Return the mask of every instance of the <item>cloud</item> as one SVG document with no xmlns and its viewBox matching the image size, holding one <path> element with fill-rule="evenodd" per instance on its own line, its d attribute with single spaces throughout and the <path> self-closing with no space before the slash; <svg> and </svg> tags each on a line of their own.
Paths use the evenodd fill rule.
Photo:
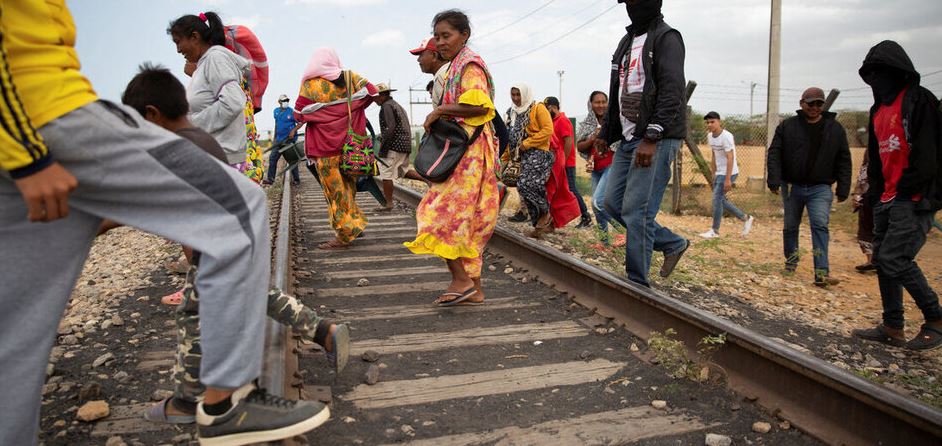
<svg viewBox="0 0 942 446">
<path fill-rule="evenodd" d="M 255 29 L 262 22 L 262 18 L 258 14 L 250 16 L 235 16 L 230 18 L 225 22 L 228 24 L 242 25 L 247 27 L 251 29 Z"/>
<path fill-rule="evenodd" d="M 319 5 L 326 5 L 342 7 L 353 7 L 375 5 L 385 4 L 387 0 L 286 0 L 285 4 L 288 5 L 300 4 Z"/>
<path fill-rule="evenodd" d="M 383 47 L 400 46 L 405 43 L 405 36 L 401 30 L 386 29 L 365 36 L 362 41 L 362 46 L 373 47 Z"/>
</svg>

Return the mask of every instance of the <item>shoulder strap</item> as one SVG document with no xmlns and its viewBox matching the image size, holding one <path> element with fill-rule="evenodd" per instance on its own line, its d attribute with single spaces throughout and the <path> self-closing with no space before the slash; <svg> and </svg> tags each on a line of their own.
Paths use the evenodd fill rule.
<svg viewBox="0 0 942 446">
<path fill-rule="evenodd" d="M 474 145 L 473 144 L 480 135 L 482 132 L 484 125 L 479 125 L 475 130 L 468 142 L 468 146 Z"/>
<path fill-rule="evenodd" d="M 343 74 L 346 87 L 347 91 L 347 97 L 348 119 L 348 128 L 352 128 L 352 110 L 351 106 L 352 102 L 352 90 L 353 86 L 351 84 L 351 76 L 349 71 L 344 71 Z"/>
</svg>

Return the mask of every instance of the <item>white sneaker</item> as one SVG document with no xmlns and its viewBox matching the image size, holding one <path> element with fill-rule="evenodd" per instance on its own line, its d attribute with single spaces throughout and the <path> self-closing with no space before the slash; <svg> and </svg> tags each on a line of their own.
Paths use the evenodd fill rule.
<svg viewBox="0 0 942 446">
<path fill-rule="evenodd" d="M 699 234 L 700 237 L 707 239 L 717 238 L 721 236 L 717 233 L 711 228 L 709 231 Z"/>
<path fill-rule="evenodd" d="M 754 217 L 750 215 L 744 223 L 742 234 L 744 236 L 748 235 L 752 228 L 754 221 Z"/>
</svg>

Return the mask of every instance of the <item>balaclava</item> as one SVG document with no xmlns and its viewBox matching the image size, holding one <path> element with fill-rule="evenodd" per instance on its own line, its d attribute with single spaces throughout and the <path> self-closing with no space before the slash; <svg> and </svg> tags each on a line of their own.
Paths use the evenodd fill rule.
<svg viewBox="0 0 942 446">
<path fill-rule="evenodd" d="M 662 0 L 639 0 L 631 4 L 625 2 L 627 12 L 632 24 L 632 28 L 637 36 L 646 32 L 649 26 L 654 20 L 661 17 Z"/>
</svg>

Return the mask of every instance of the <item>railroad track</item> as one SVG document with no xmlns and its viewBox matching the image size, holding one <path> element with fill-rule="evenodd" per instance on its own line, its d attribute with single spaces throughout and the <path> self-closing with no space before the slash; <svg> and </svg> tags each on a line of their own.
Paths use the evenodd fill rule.
<svg viewBox="0 0 942 446">
<path fill-rule="evenodd" d="M 318 186 L 307 178 L 298 192 L 285 183 L 274 247 L 273 284 L 292 292 L 324 316 L 351 325 L 354 356 L 346 371 L 335 377 L 316 346 L 299 341 L 275 322 L 268 323 L 266 355 L 261 383 L 275 393 L 330 402 L 333 416 L 328 423 L 309 434 L 307 441 L 327 445 L 408 443 L 421 445 L 476 444 L 701 444 L 708 433 L 730 436 L 735 444 L 938 444 L 942 435 L 941 413 L 743 328 L 598 269 L 498 226 L 488 246 L 483 274 L 487 305 L 444 309 L 429 305 L 450 279 L 442 262 L 432 257 L 411 255 L 401 244 L 415 235 L 414 207 L 421 198 L 416 192 L 397 188 L 398 210 L 387 214 L 370 214 L 366 235 L 345 251 L 320 251 L 313 246 L 334 236 L 327 223 L 326 206 Z M 146 333 L 139 349 L 110 350 L 136 371 L 129 384 L 114 386 L 105 381 L 103 391 L 111 401 L 120 400 L 108 418 L 90 425 L 75 425 L 65 437 L 45 438 L 46 444 L 100 444 L 111 436 L 121 436 L 131 444 L 194 442 L 192 427 L 175 428 L 143 421 L 139 415 L 150 403 L 134 400 L 169 385 L 165 372 L 172 364 L 173 331 L 166 331 L 171 312 L 144 301 L 127 304 L 123 311 L 137 311 L 136 333 Z M 665 368 L 653 365 L 645 342 L 651 332 L 670 329 L 690 347 L 706 336 L 726 333 L 726 344 L 710 357 L 721 380 L 702 383 L 669 377 Z M 65 379 L 79 381 L 93 371 L 64 368 Z M 87 362 L 109 347 L 102 343 L 76 359 Z M 48 426 L 70 403 L 61 399 L 45 422 Z M 757 420 L 770 423 L 771 433 L 755 433 L 751 428 Z M 175 288 L 167 284 L 140 293 L 159 295 Z M 368 196 L 360 194 L 364 210 L 376 206 Z M 371 367 L 377 376 L 374 385 L 363 382 Z M 667 402 L 664 409 L 652 407 L 655 400 Z M 696 358 L 695 346 L 685 355 Z"/>
</svg>

